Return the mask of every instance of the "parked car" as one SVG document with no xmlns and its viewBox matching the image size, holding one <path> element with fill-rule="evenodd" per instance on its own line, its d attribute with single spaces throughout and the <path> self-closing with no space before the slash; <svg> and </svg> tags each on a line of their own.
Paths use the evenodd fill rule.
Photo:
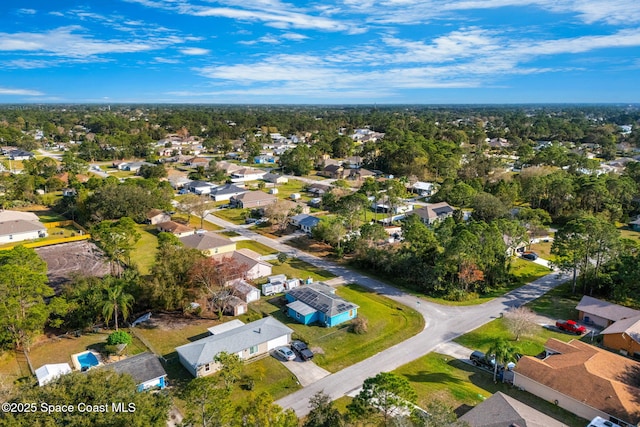
<svg viewBox="0 0 640 427">
<path fill-rule="evenodd" d="M 297 340 L 291 342 L 291 348 L 299 355 L 302 360 L 309 360 L 313 358 L 314 354 L 308 347 L 304 342 Z"/>
<path fill-rule="evenodd" d="M 534 252 L 526 252 L 522 254 L 522 258 L 533 261 L 537 260 L 539 256 Z"/>
<path fill-rule="evenodd" d="M 245 224 L 253 224 L 257 222 L 257 219 L 253 218 L 246 218 L 245 220 Z"/>
<path fill-rule="evenodd" d="M 288 347 L 284 346 L 283 346 L 276 348 L 275 353 L 277 356 L 285 360 L 290 361 L 295 360 L 296 357 L 294 352 Z"/>
<path fill-rule="evenodd" d="M 469 358 L 474 365 L 488 369 L 493 369 L 494 367 L 495 361 L 488 358 L 483 352 L 477 351 L 473 351 Z"/>
<path fill-rule="evenodd" d="M 583 325 L 578 325 L 575 321 L 571 320 L 560 320 L 556 322 L 556 327 L 561 330 L 566 332 L 573 333 L 577 335 L 581 335 L 586 334 L 587 330 Z"/>
</svg>

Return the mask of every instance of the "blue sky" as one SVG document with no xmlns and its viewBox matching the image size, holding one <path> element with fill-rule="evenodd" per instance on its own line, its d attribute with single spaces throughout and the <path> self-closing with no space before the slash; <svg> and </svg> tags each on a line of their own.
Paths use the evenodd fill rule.
<svg viewBox="0 0 640 427">
<path fill-rule="evenodd" d="M 640 102 L 640 0 L 328 0 L 320 2 L 273 0 L 90 0 L 3 0 L 0 5 L 0 103 L 165 103 L 348 104 L 523 103 Z"/>
</svg>

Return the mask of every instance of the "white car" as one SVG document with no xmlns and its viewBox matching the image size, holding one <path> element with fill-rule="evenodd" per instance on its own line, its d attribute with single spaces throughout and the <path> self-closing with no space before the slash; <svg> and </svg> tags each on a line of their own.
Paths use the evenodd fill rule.
<svg viewBox="0 0 640 427">
<path fill-rule="evenodd" d="M 275 353 L 277 356 L 285 360 L 290 361 L 295 360 L 296 356 L 294 352 L 288 347 L 284 346 L 276 348 Z"/>
</svg>

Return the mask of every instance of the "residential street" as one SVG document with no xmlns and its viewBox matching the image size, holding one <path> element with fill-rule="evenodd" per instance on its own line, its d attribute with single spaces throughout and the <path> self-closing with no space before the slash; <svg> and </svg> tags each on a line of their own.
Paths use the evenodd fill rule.
<svg viewBox="0 0 640 427">
<path fill-rule="evenodd" d="M 323 391 L 334 400 L 343 396 L 353 389 L 359 388 L 365 379 L 383 371 L 390 371 L 431 352 L 441 345 L 500 316 L 504 311 L 513 306 L 519 306 L 540 296 L 569 278 L 567 275 L 552 273 L 490 302 L 481 305 L 465 307 L 444 306 L 418 299 L 376 279 L 288 246 L 239 226 L 210 215 L 204 219 L 271 247 L 281 252 L 285 252 L 309 263 L 343 277 L 346 282 L 355 282 L 419 311 L 425 317 L 425 329 L 415 336 L 354 365 L 326 377 L 275 402 L 285 408 L 292 408 L 300 418 L 309 412 L 308 403 L 310 397 L 318 391 Z"/>
</svg>

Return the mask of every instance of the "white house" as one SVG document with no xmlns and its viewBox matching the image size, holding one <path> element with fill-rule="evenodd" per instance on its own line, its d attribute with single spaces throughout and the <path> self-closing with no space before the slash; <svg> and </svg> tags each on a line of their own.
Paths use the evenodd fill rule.
<svg viewBox="0 0 640 427">
<path fill-rule="evenodd" d="M 47 228 L 40 222 L 38 216 L 30 212 L 25 212 L 2 210 L 0 213 L 0 244 L 17 242 L 41 238 L 47 236 Z"/>
<path fill-rule="evenodd" d="M 257 180 L 263 179 L 263 178 L 267 173 L 267 171 L 255 168 L 247 167 L 248 168 L 243 168 L 235 171 L 231 173 L 231 182 L 241 182 Z"/>
<path fill-rule="evenodd" d="M 243 361 L 267 353 L 280 346 L 286 345 L 290 342 L 293 330 L 272 317 L 266 317 L 251 323 L 236 327 L 221 333 L 207 337 L 176 348 L 180 362 L 194 377 L 201 377 L 210 375 L 218 371 L 220 366 L 214 360 L 219 353 L 224 352 L 238 355 Z"/>
</svg>

